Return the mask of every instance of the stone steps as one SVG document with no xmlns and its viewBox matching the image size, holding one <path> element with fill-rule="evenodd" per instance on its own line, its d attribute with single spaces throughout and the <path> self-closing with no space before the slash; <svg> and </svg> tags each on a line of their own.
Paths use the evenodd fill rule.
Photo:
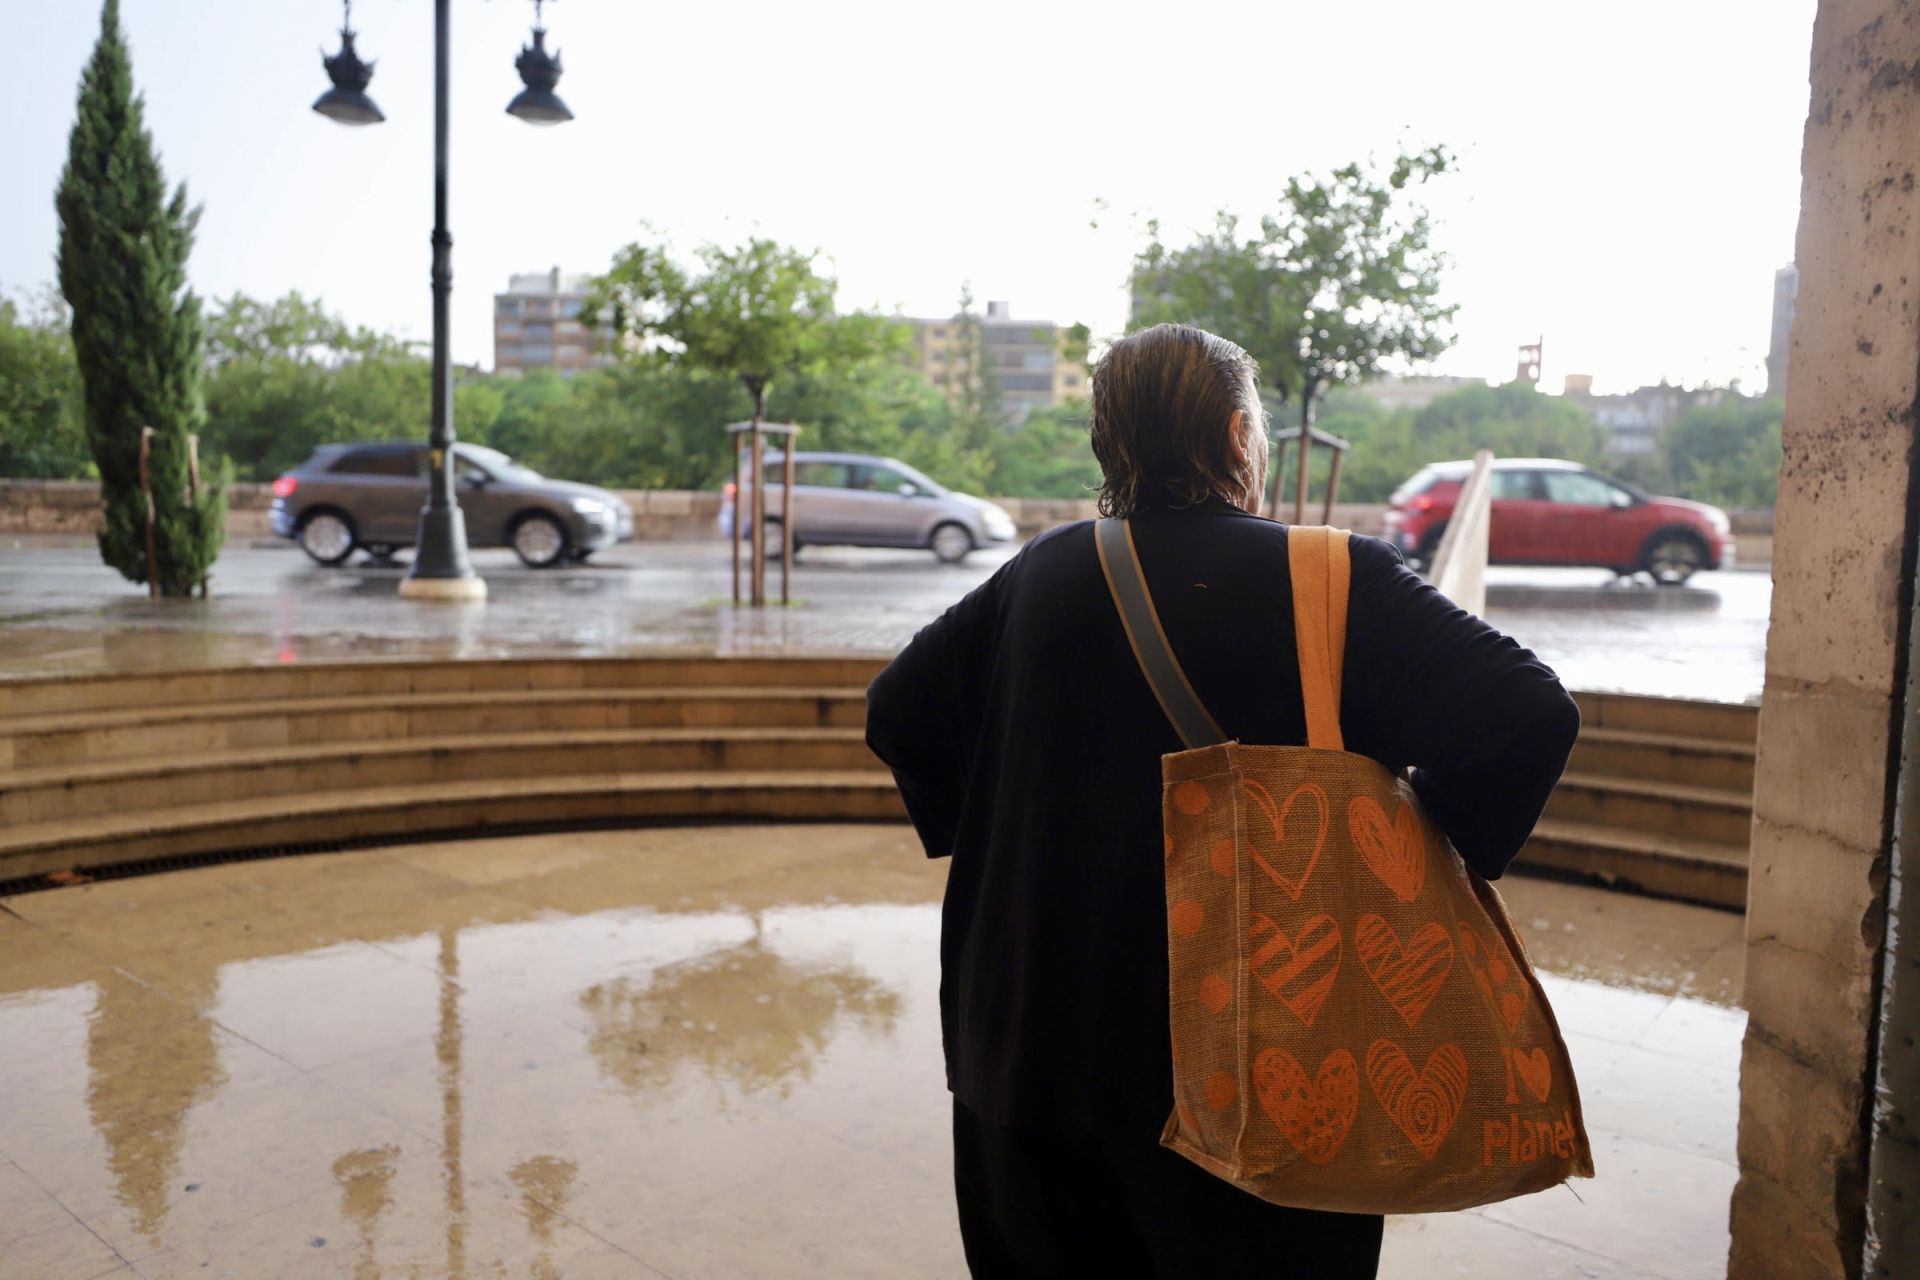
<svg viewBox="0 0 1920 1280">
<path fill-rule="evenodd" d="M 59 713 L 0 719 L 0 770 L 76 769 L 101 762 L 276 747 L 488 734 L 683 727 L 860 728 L 864 723 L 864 688 L 795 686 L 679 688 L 597 686 L 592 688 L 495 690 L 262 699 Z"/>
<path fill-rule="evenodd" d="M 660 657 L 568 659 L 383 660 L 302 665 L 230 667 L 201 670 L 0 680 L 0 720 L 122 709 L 173 707 L 260 700 L 581 688 L 865 687 L 885 663 L 877 658 L 664 656 Z"/>
<path fill-rule="evenodd" d="M 395 838 L 442 832 L 483 832 L 489 828 L 584 826 L 721 819 L 808 820 L 902 820 L 905 814 L 891 776 L 883 770 L 837 770 L 801 774 L 788 771 L 625 773 L 601 772 L 367 788 L 352 792 L 272 796 L 146 811 L 119 811 L 0 829 L 0 880 L 196 854 Z"/>
<path fill-rule="evenodd" d="M 904 815 L 890 778 L 863 745 L 864 687 L 882 665 L 876 658 L 666 658 L 391 661 L 0 681 L 0 881 L 51 871 L 199 854 L 515 827 L 729 818 L 898 819 Z M 1581 693 L 1585 725 L 1569 771 L 1520 863 L 1737 909 L 1743 900 L 1756 715 L 1754 708 Z"/>
<path fill-rule="evenodd" d="M 1751 793 L 1651 781 L 1641 778 L 1567 772 L 1547 804 L 1546 816 L 1551 819 L 1691 840 L 1703 840 L 1745 848 L 1752 822 Z"/>
<path fill-rule="evenodd" d="M 1548 818 L 1541 821 L 1516 865 L 1568 873 L 1616 887 L 1628 888 L 1735 910 L 1745 909 L 1748 872 L 1747 846 L 1689 839 Z"/>
<path fill-rule="evenodd" d="M 321 744 L 168 756 L 156 761 L 123 761 L 22 771 L 0 777 L 0 831 L 11 825 L 51 821 L 111 810 L 165 810 L 233 799 L 310 794 L 350 795 L 363 788 L 574 774 L 586 768 L 609 774 L 705 771 L 832 771 L 881 767 L 865 746 L 863 729 L 684 728 L 472 735 Z"/>
<path fill-rule="evenodd" d="M 1568 766 L 1572 773 L 1658 781 L 1748 794 L 1752 791 L 1756 750 L 1752 744 L 1722 739 L 1672 736 L 1651 731 L 1584 726 Z"/>
</svg>

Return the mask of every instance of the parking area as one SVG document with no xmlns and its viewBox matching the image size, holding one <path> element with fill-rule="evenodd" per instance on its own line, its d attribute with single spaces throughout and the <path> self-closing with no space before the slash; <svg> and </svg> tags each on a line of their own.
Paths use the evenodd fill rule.
<svg viewBox="0 0 1920 1280">
<path fill-rule="evenodd" d="M 929 553 L 808 548 L 795 562 L 792 607 L 734 610 L 728 548 L 717 542 L 628 544 L 610 549 L 587 564 L 542 571 L 525 569 L 507 550 L 474 553 L 491 593 L 484 606 L 424 606 L 397 598 L 405 561 L 323 569 L 285 545 L 232 545 L 218 561 L 211 600 L 154 602 L 101 564 L 91 543 L 70 539 L 0 544 L 0 675 L 396 655 L 478 657 L 547 653 L 601 656 L 643 652 L 766 653 L 890 652 L 1012 556 L 1010 548 L 977 553 L 958 566 L 941 565 Z M 1758 699 L 1772 582 L 1765 572 L 1704 573 L 1684 588 L 1657 588 L 1643 581 L 1614 581 L 1602 570 L 1491 570 L 1487 617 L 1552 663 L 1571 687 L 1736 701 Z M 769 584 L 777 598 L 778 570 L 772 566 Z"/>
</svg>

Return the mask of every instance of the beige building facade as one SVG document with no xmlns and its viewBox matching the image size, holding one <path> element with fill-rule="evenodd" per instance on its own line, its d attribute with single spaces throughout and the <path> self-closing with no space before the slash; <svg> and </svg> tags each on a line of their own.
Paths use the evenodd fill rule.
<svg viewBox="0 0 1920 1280">
<path fill-rule="evenodd" d="M 494 296 L 494 372 L 511 376 L 546 368 L 563 375 L 611 365 L 615 360 L 610 327 L 593 325 L 583 313 L 591 277 L 563 274 L 557 266 L 549 271 L 511 275 L 507 290 Z"/>
<path fill-rule="evenodd" d="M 937 319 L 908 319 L 914 333 L 911 362 L 954 402 L 971 390 L 978 394 L 990 384 L 1003 410 L 1017 422 L 1031 412 L 1088 396 L 1088 372 L 1083 353 L 1071 351 L 1071 328 L 1051 321 L 1016 320 L 1007 301 L 989 301 L 985 315 L 963 314 Z"/>
</svg>

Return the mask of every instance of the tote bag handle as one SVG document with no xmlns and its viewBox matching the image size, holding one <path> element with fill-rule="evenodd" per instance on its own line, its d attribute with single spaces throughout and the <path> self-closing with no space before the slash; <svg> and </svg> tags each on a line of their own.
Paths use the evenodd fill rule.
<svg viewBox="0 0 1920 1280">
<path fill-rule="evenodd" d="M 1289 563 L 1293 597 L 1295 634 L 1310 747 L 1339 751 L 1345 749 L 1338 719 L 1350 581 L 1349 534 L 1345 530 L 1293 526 L 1288 529 Z M 1221 744 L 1228 739 L 1198 697 L 1171 649 L 1147 587 L 1128 519 L 1104 518 L 1095 523 L 1096 546 L 1100 563 L 1136 661 L 1166 716 L 1188 749 Z"/>
<path fill-rule="evenodd" d="M 1295 634 L 1310 748 L 1344 751 L 1339 715 L 1351 571 L 1348 531 L 1327 528 L 1291 526 L 1287 535 L 1294 610 Z"/>
</svg>

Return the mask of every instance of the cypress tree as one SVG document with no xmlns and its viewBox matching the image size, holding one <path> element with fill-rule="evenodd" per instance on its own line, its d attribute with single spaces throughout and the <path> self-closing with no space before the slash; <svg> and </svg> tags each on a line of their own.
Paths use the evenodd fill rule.
<svg viewBox="0 0 1920 1280">
<path fill-rule="evenodd" d="M 153 582 L 165 596 L 187 595 L 204 582 L 224 536 L 225 468 L 205 473 L 197 505 L 189 496 L 189 438 L 203 422 L 203 329 L 198 299 L 186 286 L 186 265 L 199 215 L 180 185 L 169 198 L 133 79 L 116 0 L 104 0 L 99 39 L 81 81 L 68 161 L 55 197 L 61 228 L 57 265 L 61 290 L 71 308 L 73 345 L 81 375 L 87 440 L 101 478 L 105 523 L 99 542 L 104 561 L 133 581 Z M 139 468 L 141 432 L 146 425 L 154 428 L 148 472 L 156 519 L 154 564 L 149 566 Z"/>
</svg>

